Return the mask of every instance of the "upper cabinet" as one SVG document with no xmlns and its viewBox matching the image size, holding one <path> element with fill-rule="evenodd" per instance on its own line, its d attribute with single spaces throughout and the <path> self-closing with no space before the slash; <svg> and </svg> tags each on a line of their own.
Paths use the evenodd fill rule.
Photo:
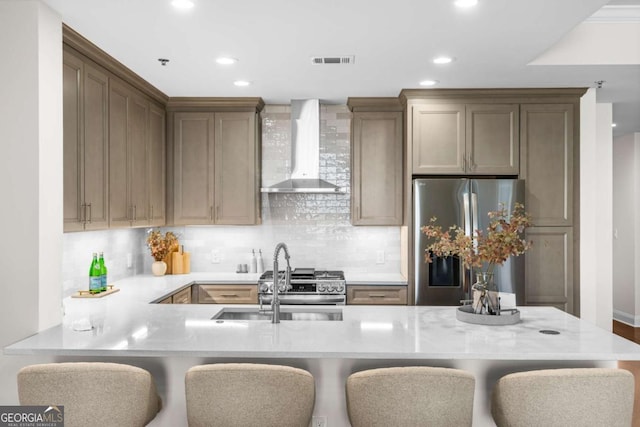
<svg viewBox="0 0 640 427">
<path fill-rule="evenodd" d="M 412 174 L 518 175 L 519 171 L 519 120 L 517 104 L 414 103 L 409 106 L 411 114 L 411 126 L 408 130 L 410 137 L 410 147 L 412 151 Z"/>
<path fill-rule="evenodd" d="M 164 108 L 159 107 L 151 102 L 149 112 L 148 133 L 149 131 L 148 162 L 149 184 L 149 222 L 151 226 L 160 226 L 166 224 L 166 124 Z"/>
<path fill-rule="evenodd" d="M 74 231 L 139 226 L 164 225 L 166 217 L 166 134 L 165 108 L 166 96 L 67 27 L 63 27 L 64 55 L 63 67 L 64 173 L 64 231 Z"/>
<path fill-rule="evenodd" d="M 403 114 L 397 98 L 390 99 L 378 98 L 350 98 L 348 102 L 349 108 L 353 111 L 352 120 L 351 157 L 351 224 L 356 225 L 403 225 L 403 155 L 402 138 Z"/>
<path fill-rule="evenodd" d="M 89 61 L 85 61 L 69 49 L 65 49 L 63 59 L 63 109 L 64 207 L 64 232 L 108 228 L 109 201 L 108 196 L 109 159 L 108 132 L 108 76 L 99 67 Z"/>
<path fill-rule="evenodd" d="M 209 99 L 195 106 L 196 99 L 179 99 L 170 103 L 172 127 L 172 165 L 173 183 L 172 187 L 173 225 L 204 225 L 208 224 L 241 225 L 260 224 L 260 136 L 258 114 L 264 103 L 259 99 L 248 98 L 244 106 L 239 103 L 224 104 L 230 100 Z M 228 111 L 234 109 L 241 111 Z"/>
<path fill-rule="evenodd" d="M 164 125 L 164 112 L 136 90 L 123 82 L 112 80 L 109 94 L 110 196 L 110 227 L 134 227 L 164 224 L 164 197 L 160 194 L 165 192 L 164 165 L 165 154 Z"/>
</svg>

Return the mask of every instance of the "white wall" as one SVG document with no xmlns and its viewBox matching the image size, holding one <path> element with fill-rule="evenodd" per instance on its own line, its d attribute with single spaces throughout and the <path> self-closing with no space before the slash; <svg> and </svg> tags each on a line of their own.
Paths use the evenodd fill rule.
<svg viewBox="0 0 640 427">
<path fill-rule="evenodd" d="M 61 321 L 62 186 L 62 71 L 61 18 L 38 1 L 0 1 L 0 55 L 2 62 L 0 69 L 0 142 L 2 153 L 0 157 L 0 199 L 2 203 L 0 222 L 3 226 L 3 243 L 0 247 L 0 291 L 3 296 L 0 305 L 0 348 Z M 15 373 L 19 366 L 30 362 L 31 358 L 14 358 L 0 355 L 0 404 L 17 403 Z"/>
<path fill-rule="evenodd" d="M 613 272 L 612 237 L 613 222 L 612 193 L 612 133 L 611 129 L 612 117 L 612 104 L 596 104 L 596 89 L 589 89 L 581 100 L 580 159 L 580 317 L 606 330 L 612 330 L 613 294 L 612 276 Z"/>
<path fill-rule="evenodd" d="M 613 208 L 614 212 L 613 267 L 613 307 L 614 319 L 621 321 L 634 326 L 640 326 L 640 264 L 638 257 L 640 250 L 640 133 L 635 133 L 616 138 L 613 144 Z"/>
</svg>

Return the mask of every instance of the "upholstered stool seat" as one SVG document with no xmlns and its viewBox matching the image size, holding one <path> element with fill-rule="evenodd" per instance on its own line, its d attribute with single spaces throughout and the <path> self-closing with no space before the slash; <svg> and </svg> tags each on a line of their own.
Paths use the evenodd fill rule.
<svg viewBox="0 0 640 427">
<path fill-rule="evenodd" d="M 313 376 L 307 371 L 287 366 L 239 363 L 221 363 L 191 367 L 186 374 L 185 381 L 188 423 L 190 427 L 210 426 L 277 427 L 308 427 L 311 421 L 315 400 L 315 382 Z"/>
<path fill-rule="evenodd" d="M 627 427 L 631 426 L 634 400 L 634 379 L 631 373 L 622 369 L 581 368 L 579 369 L 558 369 L 523 372 L 506 375 L 498 380 L 492 392 L 492 414 L 497 426 L 543 426 L 547 427 L 588 426 Z"/>
<path fill-rule="evenodd" d="M 64 427 L 108 426 L 119 427 L 131 427 L 144 426 L 152 420 L 161 408 L 161 401 L 156 391 L 155 383 L 150 373 L 143 369 L 127 365 L 111 363 L 86 363 L 57 363 L 33 365 L 22 368 L 17 376 L 19 401 L 21 405 L 56 405 L 64 407 Z"/>
<path fill-rule="evenodd" d="M 475 379 L 470 373 L 455 369 L 428 367 L 394 367 L 368 370 L 352 374 L 348 377 L 346 385 L 347 408 L 350 421 L 353 427 L 379 427 L 454 426 L 459 427 L 472 425 Z"/>
</svg>

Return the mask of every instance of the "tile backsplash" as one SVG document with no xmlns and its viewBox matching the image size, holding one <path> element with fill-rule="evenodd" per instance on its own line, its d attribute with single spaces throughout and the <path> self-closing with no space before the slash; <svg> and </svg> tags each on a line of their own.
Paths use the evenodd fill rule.
<svg viewBox="0 0 640 427">
<path fill-rule="evenodd" d="M 68 296 L 81 289 L 88 289 L 88 274 L 92 259 L 92 252 L 104 252 L 105 261 L 108 271 L 108 281 L 110 282 L 134 275 L 143 273 L 144 264 L 143 258 L 149 255 L 144 245 L 145 229 L 123 229 L 121 230 L 112 230 L 66 233 L 63 236 L 63 296 Z"/>
<path fill-rule="evenodd" d="M 322 105 L 320 112 L 320 178 L 344 188 L 346 194 L 296 194 L 262 193 L 262 226 L 208 226 L 166 227 L 161 230 L 173 230 L 187 251 L 191 252 L 191 267 L 193 272 L 234 272 L 238 263 L 250 263 L 252 249 L 261 249 L 266 269 L 273 263 L 273 249 L 278 242 L 286 242 L 290 250 L 292 266 L 338 269 L 353 273 L 400 273 L 400 227 L 354 227 L 350 223 L 350 114 L 346 106 Z M 151 258 L 145 246 L 146 229 L 135 229 L 65 234 L 63 275 L 65 296 L 85 285 L 92 251 L 104 250 L 111 280 L 142 273 L 150 273 Z M 289 106 L 268 106 L 262 112 L 262 185 L 267 186 L 289 178 L 291 171 L 290 120 Z M 384 263 L 377 263 L 380 251 L 384 252 Z M 132 267 L 127 267 L 127 254 L 131 254 Z M 214 252 L 220 262 L 212 263 Z"/>
</svg>

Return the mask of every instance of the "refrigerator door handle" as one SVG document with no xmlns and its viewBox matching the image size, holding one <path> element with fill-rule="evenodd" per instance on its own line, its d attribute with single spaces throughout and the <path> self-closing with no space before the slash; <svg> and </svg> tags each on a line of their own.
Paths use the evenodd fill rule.
<svg viewBox="0 0 640 427">
<path fill-rule="evenodd" d="M 473 233 L 474 226 L 477 230 L 479 224 L 478 219 L 478 200 L 477 193 L 471 193 L 470 197 L 471 199 L 471 236 L 474 242 L 474 249 L 477 249 L 477 240 L 475 237 L 475 233 Z"/>
<path fill-rule="evenodd" d="M 465 235 L 472 237 L 472 227 L 470 219 L 470 212 L 469 193 L 463 193 L 463 207 L 464 211 L 463 220 L 463 228 L 465 232 Z"/>
</svg>

